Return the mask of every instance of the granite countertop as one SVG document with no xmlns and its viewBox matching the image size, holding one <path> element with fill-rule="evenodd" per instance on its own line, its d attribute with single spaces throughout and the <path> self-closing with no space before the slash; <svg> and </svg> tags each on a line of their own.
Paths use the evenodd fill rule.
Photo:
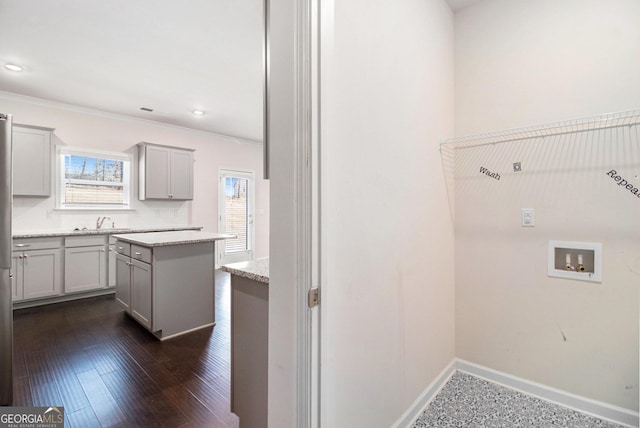
<svg viewBox="0 0 640 428">
<path fill-rule="evenodd" d="M 201 243 L 227 239 L 235 238 L 235 235 L 206 232 L 195 230 L 185 230 L 181 231 L 170 231 L 156 232 L 134 233 L 116 234 L 112 236 L 121 241 L 148 247 L 155 247 L 175 245 Z"/>
<path fill-rule="evenodd" d="M 244 262 L 240 262 L 222 265 L 221 270 L 262 283 L 269 285 L 269 258 L 258 259 Z"/>
<path fill-rule="evenodd" d="M 55 230 L 45 231 L 23 232 L 17 232 L 13 234 L 13 239 L 28 238 L 50 237 L 71 236 L 98 235 L 110 234 L 158 232 L 171 231 L 192 230 L 197 231 L 201 230 L 203 226 L 169 226 L 167 227 L 158 227 L 146 228 L 142 227 L 128 228 L 107 228 L 97 229 L 73 230 Z"/>
</svg>

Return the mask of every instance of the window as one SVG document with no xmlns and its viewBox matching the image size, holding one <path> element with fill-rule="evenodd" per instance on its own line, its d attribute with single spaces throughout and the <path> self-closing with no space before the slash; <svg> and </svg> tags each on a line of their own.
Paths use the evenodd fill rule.
<svg viewBox="0 0 640 428">
<path fill-rule="evenodd" d="M 236 234 L 236 239 L 229 239 L 225 246 L 227 252 L 232 253 L 242 251 L 247 251 L 249 242 L 248 239 L 248 197 L 247 193 L 248 187 L 248 179 L 229 176 L 224 177 L 225 197 L 224 213 L 226 214 L 226 228 L 225 233 Z"/>
<path fill-rule="evenodd" d="M 58 192 L 59 208 L 89 209 L 93 208 L 106 209 L 124 209 L 129 208 L 130 194 L 130 171 L 131 157 L 126 154 L 73 149 L 68 147 L 62 147 L 58 149 L 59 179 L 57 188 Z"/>
</svg>

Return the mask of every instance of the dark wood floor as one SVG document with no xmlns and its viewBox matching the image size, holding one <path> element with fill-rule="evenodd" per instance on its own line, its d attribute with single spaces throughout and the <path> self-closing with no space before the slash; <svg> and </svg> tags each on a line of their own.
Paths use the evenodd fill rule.
<svg viewBox="0 0 640 428">
<path fill-rule="evenodd" d="M 238 427 L 238 419 L 230 410 L 230 282 L 228 273 L 216 271 L 216 326 L 161 342 L 128 317 L 115 303 L 113 295 L 14 311 L 14 406 L 64 406 L 66 427 L 98 427 Z M 176 307 L 176 311 L 186 311 L 190 309 Z"/>
</svg>

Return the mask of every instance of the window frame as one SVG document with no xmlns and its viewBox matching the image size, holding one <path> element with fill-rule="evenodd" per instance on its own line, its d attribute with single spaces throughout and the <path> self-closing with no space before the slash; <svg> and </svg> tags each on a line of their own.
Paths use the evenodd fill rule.
<svg viewBox="0 0 640 428">
<path fill-rule="evenodd" d="M 115 152 L 84 148 L 80 148 L 65 146 L 57 146 L 56 151 L 56 208 L 63 210 L 127 210 L 131 209 L 132 172 L 133 156 L 123 152 Z M 66 182 L 65 173 L 65 157 L 69 155 L 119 161 L 123 161 L 123 178 L 122 182 L 123 192 L 123 204 L 101 203 L 75 204 L 65 202 L 65 186 Z M 94 181 L 77 179 L 76 182 L 86 181 L 88 184 Z M 98 182 L 108 185 L 116 186 L 108 182 Z"/>
</svg>

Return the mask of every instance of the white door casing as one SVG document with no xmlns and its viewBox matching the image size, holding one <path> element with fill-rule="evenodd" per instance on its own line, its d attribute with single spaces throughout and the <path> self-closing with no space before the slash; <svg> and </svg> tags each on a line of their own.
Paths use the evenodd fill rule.
<svg viewBox="0 0 640 428">
<path fill-rule="evenodd" d="M 269 24 L 268 46 L 269 82 L 268 116 L 270 180 L 270 271 L 269 318 L 269 426 L 293 426 L 303 428 L 320 426 L 320 347 L 319 320 L 321 315 L 322 297 L 319 306 L 310 309 L 307 301 L 309 290 L 320 285 L 320 184 L 319 171 L 320 150 L 319 45 L 320 25 L 319 18 L 320 2 L 316 0 L 265 0 Z"/>
</svg>

